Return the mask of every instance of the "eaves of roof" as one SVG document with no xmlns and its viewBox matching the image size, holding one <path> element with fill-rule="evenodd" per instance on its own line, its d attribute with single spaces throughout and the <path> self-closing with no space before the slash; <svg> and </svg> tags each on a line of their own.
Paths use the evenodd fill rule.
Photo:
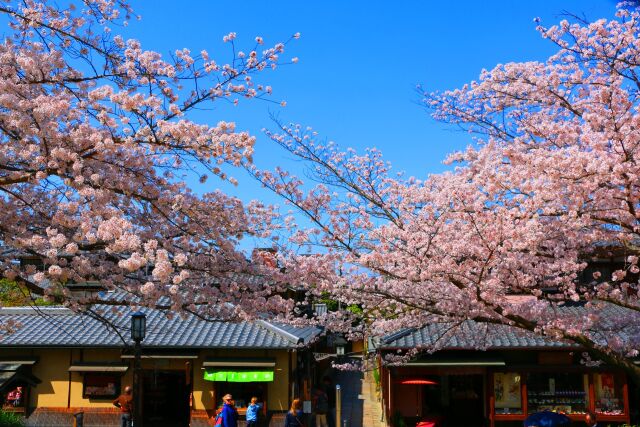
<svg viewBox="0 0 640 427">
<path fill-rule="evenodd" d="M 129 337 L 129 326 L 131 310 L 128 308 L 104 309 L 100 318 L 84 313 L 76 313 L 63 308 L 33 307 L 0 308 L 0 325 L 11 321 L 17 324 L 13 331 L 0 335 L 0 347 L 61 348 L 83 348 L 88 347 L 111 348 L 124 348 L 133 344 Z M 237 322 L 221 321 L 207 321 L 192 315 L 168 317 L 165 311 L 145 309 L 147 316 L 147 335 L 143 343 L 144 348 L 167 349 L 291 349 L 308 342 L 320 332 L 315 328 L 298 328 L 276 325 L 262 320 Z"/>
</svg>

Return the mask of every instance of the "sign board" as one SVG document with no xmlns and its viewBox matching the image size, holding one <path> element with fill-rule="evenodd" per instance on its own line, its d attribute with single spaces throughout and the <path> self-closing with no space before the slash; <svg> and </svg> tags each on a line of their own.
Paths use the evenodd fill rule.
<svg viewBox="0 0 640 427">
<path fill-rule="evenodd" d="M 308 414 L 309 414 L 312 412 L 312 408 L 311 401 L 307 400 L 306 400 L 304 401 L 303 402 L 303 413 Z"/>
</svg>

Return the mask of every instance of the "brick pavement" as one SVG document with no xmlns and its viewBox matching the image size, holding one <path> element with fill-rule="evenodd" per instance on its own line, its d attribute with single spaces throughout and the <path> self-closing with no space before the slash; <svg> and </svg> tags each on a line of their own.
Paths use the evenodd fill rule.
<svg viewBox="0 0 640 427">
<path fill-rule="evenodd" d="M 375 383 L 371 375 L 363 376 L 362 372 L 343 371 L 336 374 L 335 383 L 340 384 L 342 391 L 342 425 L 339 427 L 387 427 L 386 423 L 381 421 L 382 415 L 381 407 L 376 395 L 375 387 Z"/>
<path fill-rule="evenodd" d="M 26 427 L 72 427 L 74 418 L 73 413 L 60 411 L 37 410 L 26 419 Z M 118 426 L 120 415 L 114 411 L 106 412 L 86 412 L 84 418 L 84 425 L 87 427 L 109 427 Z"/>
<path fill-rule="evenodd" d="M 363 380 L 362 391 L 364 407 L 363 410 L 363 427 L 387 427 L 387 423 L 383 421 L 383 413 L 374 378 L 372 372 L 367 372 L 364 376 Z"/>
</svg>

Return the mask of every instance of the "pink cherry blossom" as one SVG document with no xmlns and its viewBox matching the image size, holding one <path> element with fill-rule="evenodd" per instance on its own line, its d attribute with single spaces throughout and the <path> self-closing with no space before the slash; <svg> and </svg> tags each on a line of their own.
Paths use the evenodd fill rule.
<svg viewBox="0 0 640 427">
<path fill-rule="evenodd" d="M 454 333 L 463 333 L 469 319 L 480 325 L 505 325 L 557 340 L 564 340 L 584 347 L 593 359 L 616 364 L 640 378 L 640 370 L 630 358 L 640 347 L 640 288 L 637 275 L 640 252 L 640 102 L 638 98 L 640 53 L 640 11 L 636 8 L 620 8 L 616 19 L 585 22 L 564 22 L 549 28 L 538 26 L 538 31 L 557 51 L 544 62 L 508 63 L 480 73 L 479 79 L 454 90 L 434 93 L 419 89 L 435 118 L 469 130 L 477 144 L 448 158 L 452 170 L 420 180 L 394 173 L 379 151 L 372 148 L 360 154 L 320 140 L 312 130 L 296 124 L 279 122 L 278 131 L 266 133 L 280 147 L 307 163 L 306 174 L 319 185 L 311 186 L 282 169 L 265 171 L 250 167 L 251 174 L 308 219 L 292 222 L 284 214 L 274 235 L 289 229 L 291 238 L 279 244 L 279 268 L 286 267 L 282 282 L 294 282 L 305 288 L 310 298 L 327 295 L 359 310 L 331 313 L 317 320 L 330 329 L 358 336 L 375 335 L 442 322 L 448 331 L 425 350 L 433 351 L 444 346 Z M 591 264 L 597 270 L 601 259 L 615 260 L 617 264 L 612 275 L 586 268 Z M 478 348 L 487 348 L 486 332 L 470 336 Z M 570 304 L 582 306 L 580 310 L 565 310 Z"/>
<path fill-rule="evenodd" d="M 213 182 L 203 194 L 196 194 L 186 185 L 190 174 L 238 183 L 229 172 L 251 164 L 256 137 L 235 126 L 230 116 L 198 123 L 192 113 L 197 109 L 212 109 L 220 102 L 267 98 L 272 90 L 265 78 L 289 46 L 287 41 L 242 54 L 233 47 L 214 61 L 204 49 L 197 55 L 185 48 L 168 51 L 166 55 L 145 49 L 141 42 L 115 34 L 134 13 L 124 0 L 42 1 L 6 2 L 0 7 L 6 36 L 0 44 L 0 143 L 1 239 L 4 247 L 0 259 L 3 276 L 24 284 L 33 294 L 61 299 L 75 310 L 96 300 L 80 299 L 65 289 L 64 284 L 95 281 L 127 297 L 116 303 L 153 307 L 161 296 L 170 295 L 173 310 L 198 310 L 201 315 L 240 317 L 257 315 L 265 306 L 279 312 L 287 308 L 266 284 L 264 266 L 253 265 L 238 245 L 246 236 L 262 236 L 276 217 L 276 211 L 264 205 L 257 208 L 217 190 Z M 41 271 L 16 264 L 16 254 L 39 257 L 46 267 Z M 233 31 L 222 38 L 225 43 L 242 43 Z M 234 309 L 221 312 L 218 307 L 233 303 Z"/>
</svg>

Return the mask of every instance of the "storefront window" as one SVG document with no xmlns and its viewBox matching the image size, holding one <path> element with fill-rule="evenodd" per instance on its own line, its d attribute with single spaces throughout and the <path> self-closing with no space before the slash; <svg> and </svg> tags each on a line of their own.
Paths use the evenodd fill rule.
<svg viewBox="0 0 640 427">
<path fill-rule="evenodd" d="M 519 373 L 494 373 L 494 380 L 495 414 L 522 414 L 521 381 L 521 377 Z"/>
<path fill-rule="evenodd" d="M 84 375 L 84 388 L 83 397 L 86 398 L 98 398 L 96 399 L 105 398 L 104 399 L 117 397 L 120 392 L 120 376 L 118 375 L 94 374 L 88 373 Z"/>
<path fill-rule="evenodd" d="M 531 413 L 547 410 L 570 414 L 581 414 L 586 412 L 588 405 L 588 375 L 580 373 L 530 373 L 527 382 L 528 404 L 528 411 Z"/>
<path fill-rule="evenodd" d="M 223 405 L 222 397 L 227 394 L 233 395 L 235 407 L 239 409 L 245 409 L 250 403 L 252 397 L 257 397 L 259 402 L 264 402 L 266 398 L 268 385 L 265 383 L 245 383 L 223 382 L 216 382 L 216 392 L 218 399 L 218 408 Z"/>
<path fill-rule="evenodd" d="M 594 376 L 595 398 L 595 408 L 596 412 L 608 415 L 620 415 L 624 413 L 623 398 L 623 385 L 621 378 L 611 373 L 596 373 Z"/>
<path fill-rule="evenodd" d="M 17 385 L 12 387 L 5 392 L 1 394 L 2 404 L 2 410 L 9 411 L 20 411 L 24 410 L 26 403 L 26 386 L 22 385 Z"/>
</svg>

